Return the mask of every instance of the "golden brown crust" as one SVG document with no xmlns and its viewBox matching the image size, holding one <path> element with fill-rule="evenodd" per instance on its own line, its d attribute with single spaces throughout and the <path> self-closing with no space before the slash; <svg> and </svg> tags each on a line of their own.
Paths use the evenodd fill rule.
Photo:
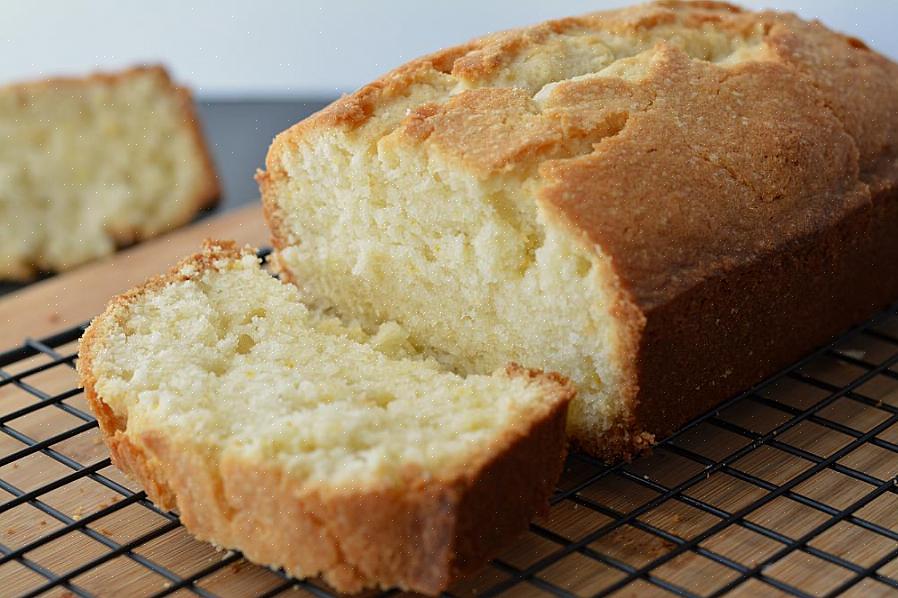
<svg viewBox="0 0 898 598">
<path fill-rule="evenodd" d="M 194 145 L 195 154 L 201 162 L 204 176 L 193 197 L 187 203 L 193 207 L 184 210 L 182 218 L 171 223 L 170 228 L 176 228 L 188 223 L 201 211 L 217 204 L 220 198 L 221 190 L 210 149 L 206 142 L 191 91 L 187 87 L 175 85 L 166 69 L 160 65 L 148 65 L 132 67 L 119 73 L 95 73 L 83 79 L 75 78 L 62 78 L 50 79 L 46 83 L 57 85 L 69 82 L 76 84 L 80 81 L 100 81 L 111 84 L 126 78 L 148 72 L 156 73 L 178 98 L 180 108 L 185 125 L 189 128 Z M 122 246 L 127 244 L 147 239 L 139 233 L 117 239 Z"/>
<path fill-rule="evenodd" d="M 115 72 L 95 72 L 82 76 L 57 76 L 28 81 L 21 81 L 0 85 L 0 91 L 17 91 L 26 94 L 36 89 L 45 88 L 56 88 L 69 86 L 78 87 L 87 84 L 97 83 L 108 85 L 113 84 L 130 77 L 149 72 L 157 73 L 169 80 L 168 72 L 160 65 L 137 65 Z"/>
<path fill-rule="evenodd" d="M 642 387 L 634 418 L 640 429 L 653 431 L 662 438 L 725 398 L 731 397 L 792 363 L 852 325 L 864 321 L 898 297 L 898 278 L 895 267 L 898 262 L 898 191 L 877 194 L 873 201 L 845 217 L 838 225 L 818 231 L 760 259 L 694 287 L 671 302 L 652 311 L 636 357 Z"/>
<path fill-rule="evenodd" d="M 176 228 L 188 223 L 201 211 L 214 206 L 220 198 L 221 190 L 210 149 L 206 143 L 191 92 L 188 88 L 176 85 L 165 68 L 160 65 L 138 65 L 116 72 L 95 72 L 85 76 L 54 77 L 33 81 L 12 83 L 0 86 L 0 91 L 10 91 L 20 94 L 24 98 L 43 88 L 84 87 L 97 84 L 113 86 L 132 78 L 150 75 L 158 77 L 163 84 L 177 99 L 184 124 L 189 130 L 194 147 L 194 154 L 201 163 L 201 167 L 204 174 L 192 197 L 188 198 L 185 207 L 178 218 L 169 223 L 169 228 Z M 108 232 L 119 248 L 150 238 L 156 235 L 146 234 L 139 230 L 109 230 Z M 25 282 L 33 278 L 38 273 L 35 267 L 28 267 L 9 276 L 9 280 Z"/>
<path fill-rule="evenodd" d="M 196 150 L 196 154 L 200 157 L 204 172 L 203 183 L 198 189 L 192 202 L 194 207 L 185 220 L 173 226 L 179 226 L 187 223 L 199 211 L 215 206 L 219 201 L 221 194 L 221 188 L 212 157 L 212 153 L 206 141 L 198 115 L 192 93 L 189 88 L 181 86 L 176 88 L 181 100 L 182 109 L 185 120 L 189 125 Z"/>
<path fill-rule="evenodd" d="M 97 393 L 93 359 L 104 343 L 104 329 L 109 320 L 122 317 L 129 303 L 174 281 L 192 278 L 221 259 L 235 259 L 252 250 L 228 242 L 206 241 L 203 252 L 182 261 L 168 272 L 112 300 L 106 311 L 93 322 L 81 340 L 78 369 L 89 405 L 95 414 L 115 465 L 142 484 L 149 497 L 164 509 L 177 509 L 185 526 L 197 537 L 243 551 L 250 560 L 280 567 L 297 576 L 320 575 L 338 591 L 355 592 L 367 587 L 398 587 L 434 595 L 481 564 L 524 528 L 534 513 L 544 509 L 562 469 L 566 446 L 565 427 L 567 406 L 575 391 L 563 377 L 509 365 L 506 375 L 526 377 L 546 386 L 546 400 L 526 427 L 508 431 L 492 449 L 492 457 L 485 456 L 459 470 L 431 476 L 410 470 L 406 484 L 361 490 L 310 489 L 274 465 L 230 458 L 216 463 L 202 445 L 186 446 L 154 431 L 136 435 L 129 433 L 126 416 L 117 417 Z"/>
<path fill-rule="evenodd" d="M 880 211 L 894 230 L 898 215 L 881 205 L 893 201 L 898 181 L 898 66 L 858 41 L 787 13 L 747 12 L 723 2 L 663 2 L 556 21 L 488 36 L 409 63 L 276 137 L 259 180 L 275 247 L 294 243 L 276 206 L 277 189 L 287 178 L 280 161 L 293 147 L 335 129 L 364 136 L 364 126 L 417 83 L 431 80 L 436 62 L 466 90 L 413 108 L 399 127 L 403 142 L 437 154 L 460 169 L 484 178 L 512 172 L 540 180 L 536 199 L 560 226 L 610 259 L 620 292 L 619 304 L 631 379 L 622 384 L 622 399 L 633 407 L 607 435 L 576 439 L 588 452 L 610 458 L 629 457 L 684 421 L 805 352 L 847 324 L 834 297 L 842 297 L 842 313 L 860 318 L 898 294 L 889 261 L 898 240 L 859 215 Z M 563 80 L 535 95 L 506 86 L 485 87 L 517 58 L 530 55 L 559 34 L 596 31 L 643 40 L 659 27 L 682 31 L 709 28 L 736 40 L 729 54 L 699 60 L 674 43 L 658 42 L 631 72 Z M 827 289 L 858 279 L 858 269 L 871 280 L 890 274 L 868 297 L 833 292 L 822 296 L 796 282 L 807 294 L 777 295 L 784 281 L 765 266 L 789 264 L 788 272 L 801 279 L 803 267 L 825 269 Z M 806 321 L 806 312 L 826 316 L 825 321 L 796 328 L 796 337 L 775 347 L 766 328 L 756 348 L 747 330 Z M 831 264 L 823 238 L 838 238 L 849 228 L 879 245 L 843 244 L 852 259 Z M 741 309 L 743 291 L 768 309 L 744 309 L 735 317 L 726 305 Z M 691 342 L 712 347 L 716 354 L 700 353 L 683 346 Z M 673 353 L 673 348 L 705 357 L 703 363 Z M 696 316 L 702 305 L 713 306 L 711 319 Z M 851 222 L 867 222 L 869 232 Z"/>
</svg>

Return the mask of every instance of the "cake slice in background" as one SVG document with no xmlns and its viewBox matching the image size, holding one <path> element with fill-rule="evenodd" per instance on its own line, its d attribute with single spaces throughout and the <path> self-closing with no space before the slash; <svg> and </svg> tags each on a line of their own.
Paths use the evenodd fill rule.
<svg viewBox="0 0 898 598">
<path fill-rule="evenodd" d="M 0 87 L 0 280 L 27 280 L 39 271 L 62 271 L 113 252 L 117 247 L 145 239 L 190 221 L 198 211 L 215 202 L 220 191 L 209 152 L 202 136 L 189 90 L 175 85 L 162 66 L 132 68 L 118 73 L 92 75 L 82 78 L 61 78 Z"/>
</svg>

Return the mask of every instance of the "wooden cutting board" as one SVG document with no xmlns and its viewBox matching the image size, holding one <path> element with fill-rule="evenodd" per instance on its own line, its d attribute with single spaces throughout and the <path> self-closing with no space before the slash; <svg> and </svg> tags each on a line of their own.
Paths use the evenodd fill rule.
<svg viewBox="0 0 898 598">
<path fill-rule="evenodd" d="M 247 206 L 221 215 L 212 217 L 121 252 L 109 258 L 33 285 L 0 299 L 0 351 L 16 346 L 26 337 L 39 338 L 90 319 L 99 313 L 111 297 L 132 287 L 151 276 L 162 272 L 182 257 L 198 250 L 203 238 L 229 239 L 262 247 L 268 243 L 269 235 L 264 223 L 260 204 L 255 202 Z"/>
</svg>

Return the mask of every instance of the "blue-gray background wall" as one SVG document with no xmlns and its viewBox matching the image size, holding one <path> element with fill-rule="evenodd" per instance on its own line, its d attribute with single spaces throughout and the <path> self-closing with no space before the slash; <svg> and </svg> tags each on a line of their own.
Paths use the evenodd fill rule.
<svg viewBox="0 0 898 598">
<path fill-rule="evenodd" d="M 114 68 L 138 62 L 163 62 L 204 97 L 331 97 L 360 85 L 392 67 L 418 55 L 487 32 L 536 22 L 541 20 L 629 4 L 618 0 L 259 0 L 239 2 L 208 0 L 0 0 L 0 82 L 52 74 L 76 73 L 98 68 Z M 747 0 L 741 4 L 755 8 L 774 7 L 821 19 L 834 28 L 859 36 L 880 51 L 898 59 L 898 0 Z"/>
<path fill-rule="evenodd" d="M 489 32 L 558 17 L 629 4 L 626 0 L 259 0 L 240 2 L 205 0 L 0 0 L 0 83 L 58 74 L 76 74 L 98 69 L 113 69 L 137 63 L 158 62 L 166 64 L 178 79 L 195 89 L 207 138 L 212 148 L 225 193 L 220 209 L 228 209 L 258 197 L 253 172 L 263 165 L 265 153 L 273 136 L 343 92 L 350 91 L 408 59 Z M 871 0 L 852 2 L 833 0 L 747 0 L 742 4 L 756 8 L 772 6 L 822 20 L 835 28 L 859 36 L 878 49 L 898 59 L 898 36 L 892 32 L 898 22 L 898 0 Z"/>
</svg>

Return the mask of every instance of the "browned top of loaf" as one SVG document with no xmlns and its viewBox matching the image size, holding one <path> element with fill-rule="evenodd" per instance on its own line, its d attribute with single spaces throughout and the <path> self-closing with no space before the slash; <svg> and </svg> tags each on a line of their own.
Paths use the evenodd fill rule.
<svg viewBox="0 0 898 598">
<path fill-rule="evenodd" d="M 537 177 L 537 200 L 585 239 L 610 255 L 621 281 L 644 311 L 661 304 L 709 276 L 717 275 L 836 221 L 898 183 L 898 66 L 855 40 L 789 14 L 745 11 L 724 3 L 668 1 L 565 19 L 492 35 L 412 61 L 283 133 L 273 146 L 268 167 L 275 176 L 279 166 L 271 157 L 315 132 L 338 128 L 366 136 L 364 126 L 395 103 L 406 101 L 414 87 L 449 75 L 460 85 L 440 99 L 413 106 L 398 125 L 406 144 L 423 144 L 477 177 L 508 176 Z M 559 36 L 588 36 L 592 31 L 643 43 L 643 52 L 634 57 L 618 49 L 610 69 L 575 79 L 566 74 L 549 89 L 533 90 L 502 77 L 512 63 L 557 50 Z M 725 52 L 707 56 L 672 38 L 683 33 L 724 33 L 730 43 Z"/>
</svg>

